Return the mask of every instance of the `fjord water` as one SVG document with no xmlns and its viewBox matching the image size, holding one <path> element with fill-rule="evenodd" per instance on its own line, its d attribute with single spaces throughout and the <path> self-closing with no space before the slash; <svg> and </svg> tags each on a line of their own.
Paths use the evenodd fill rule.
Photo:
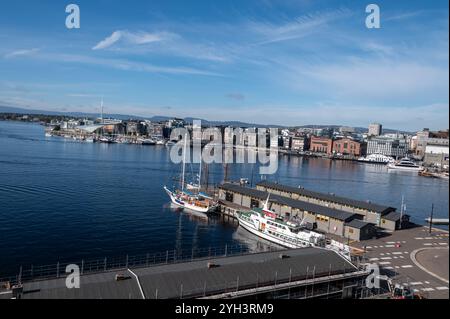
<svg viewBox="0 0 450 319">
<path fill-rule="evenodd" d="M 180 167 L 170 161 L 168 148 L 161 146 L 151 146 L 92 144 L 44 136 L 44 129 L 41 125 L 0 121 L 0 276 L 16 272 L 19 266 L 50 264 L 56 262 L 161 252 L 167 250 L 218 247 L 237 244 L 256 247 L 258 239 L 252 235 L 237 229 L 237 224 L 216 218 L 203 218 L 171 208 L 162 187 L 166 185 L 171 186 Z M 386 167 L 348 162 L 292 157 L 280 157 L 278 174 L 266 178 L 287 184 L 383 204 L 399 208 L 403 194 L 407 207 L 407 212 L 420 224 L 430 214 L 431 203 L 435 203 L 435 217 L 448 217 L 448 181 L 421 177 L 413 173 L 388 172 Z M 229 167 L 229 179 L 246 177 L 255 182 L 259 180 L 257 167 L 247 164 L 234 164 Z M 210 184 L 222 182 L 224 172 L 222 165 L 212 165 L 209 170 Z"/>
</svg>

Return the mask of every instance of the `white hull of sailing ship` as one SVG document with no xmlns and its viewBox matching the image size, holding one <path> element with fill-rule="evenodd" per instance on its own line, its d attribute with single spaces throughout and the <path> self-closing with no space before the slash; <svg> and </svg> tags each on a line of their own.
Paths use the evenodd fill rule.
<svg viewBox="0 0 450 319">
<path fill-rule="evenodd" d="M 184 200 L 181 196 L 176 194 L 176 193 L 171 191 L 166 187 L 164 187 L 164 188 L 166 192 L 169 196 L 173 204 L 179 207 L 185 208 L 190 210 L 207 214 L 207 213 L 212 212 L 215 208 L 215 206 L 212 206 L 208 204 L 203 206 L 200 206 L 195 204 L 195 200 L 192 200 L 192 202 Z"/>
</svg>

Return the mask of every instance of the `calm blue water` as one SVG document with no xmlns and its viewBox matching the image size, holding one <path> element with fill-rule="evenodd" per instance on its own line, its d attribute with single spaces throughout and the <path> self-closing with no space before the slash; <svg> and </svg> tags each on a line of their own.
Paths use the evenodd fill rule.
<svg viewBox="0 0 450 319">
<path fill-rule="evenodd" d="M 177 249 L 204 248 L 236 244 L 255 246 L 257 240 L 249 234 L 237 230 L 236 224 L 226 222 L 216 218 L 205 219 L 172 209 L 162 188 L 163 184 L 171 185 L 180 167 L 169 162 L 169 150 L 164 147 L 125 145 L 90 144 L 56 138 L 45 138 L 43 128 L 39 125 L 0 121 L 0 277 L 6 273 L 16 272 L 20 265 L 47 264 L 62 260 L 67 261 L 148 253 Z M 429 215 L 431 204 L 435 204 L 435 217 L 448 217 L 448 181 L 424 178 L 408 173 L 389 173 L 385 167 L 319 159 L 309 159 L 281 157 L 278 174 L 269 178 L 294 186 L 302 185 L 307 188 L 399 207 L 403 194 L 407 204 L 407 212 L 420 222 Z M 252 179 L 252 165 L 235 165 L 230 168 L 229 178 L 246 177 Z M 223 178 L 223 169 L 219 164 L 210 168 L 210 183 L 219 183 Z M 259 179 L 254 168 L 254 182 Z"/>
</svg>

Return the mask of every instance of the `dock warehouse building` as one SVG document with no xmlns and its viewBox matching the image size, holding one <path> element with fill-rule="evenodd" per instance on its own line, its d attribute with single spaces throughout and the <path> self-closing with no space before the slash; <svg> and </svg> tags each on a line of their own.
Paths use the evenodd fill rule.
<svg viewBox="0 0 450 319">
<path fill-rule="evenodd" d="M 400 222 L 400 214 L 390 214 L 396 211 L 395 208 L 377 204 L 367 201 L 363 201 L 337 196 L 333 194 L 320 193 L 302 188 L 298 188 L 284 185 L 268 181 L 262 181 L 257 184 L 257 189 L 263 191 L 294 199 L 343 211 L 363 216 L 360 219 L 373 224 L 384 229 L 392 231 L 398 229 Z M 394 220 L 394 223 L 383 223 L 383 216 L 389 216 L 390 220 L 395 217 L 399 220 Z"/>
<path fill-rule="evenodd" d="M 298 217 L 302 219 L 307 223 L 315 225 L 317 230 L 322 232 L 357 241 L 364 239 L 364 236 L 368 236 L 375 233 L 375 225 L 368 223 L 361 232 L 361 224 L 356 225 L 349 222 L 355 219 L 362 219 L 361 215 L 310 203 L 275 194 L 271 194 L 269 200 L 271 209 L 281 216 L 287 216 Z M 260 190 L 241 186 L 237 184 L 225 183 L 219 187 L 219 201 L 229 203 L 237 209 L 236 207 L 247 208 L 262 207 L 269 194 L 270 193 Z M 352 236 L 346 237 L 346 233 Z M 360 234 L 363 237 L 359 238 Z"/>
</svg>

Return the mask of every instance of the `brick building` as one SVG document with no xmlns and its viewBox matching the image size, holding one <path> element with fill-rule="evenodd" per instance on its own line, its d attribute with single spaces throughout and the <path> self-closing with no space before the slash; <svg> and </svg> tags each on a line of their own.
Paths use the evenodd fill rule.
<svg viewBox="0 0 450 319">
<path fill-rule="evenodd" d="M 331 138 L 321 137 L 312 136 L 311 138 L 310 145 L 310 151 L 317 153 L 324 153 L 330 155 L 332 154 L 333 148 L 333 141 Z"/>
<path fill-rule="evenodd" d="M 336 153 L 347 155 L 360 156 L 364 154 L 364 144 L 361 143 L 357 141 L 347 138 L 344 138 L 336 140 L 333 143 L 333 152 Z"/>
</svg>

